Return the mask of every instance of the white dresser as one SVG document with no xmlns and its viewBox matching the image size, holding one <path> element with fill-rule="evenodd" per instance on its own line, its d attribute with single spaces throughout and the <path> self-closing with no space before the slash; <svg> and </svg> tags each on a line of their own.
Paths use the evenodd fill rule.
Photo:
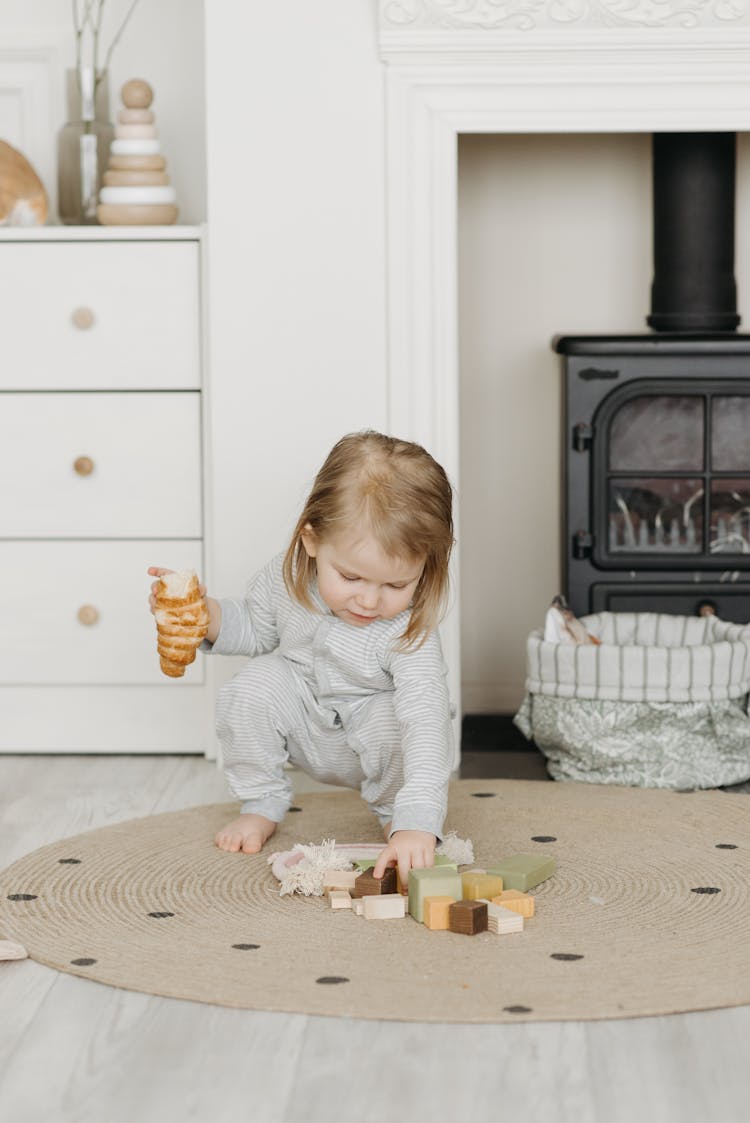
<svg viewBox="0 0 750 1123">
<path fill-rule="evenodd" d="M 204 408 L 200 228 L 95 228 L 0 230 L 0 633 L 0 752 L 213 752 L 212 719 L 206 661 L 199 655 L 181 680 L 168 680 L 159 670 L 154 621 L 148 609 L 149 566 L 193 567 L 204 577 Z"/>
</svg>

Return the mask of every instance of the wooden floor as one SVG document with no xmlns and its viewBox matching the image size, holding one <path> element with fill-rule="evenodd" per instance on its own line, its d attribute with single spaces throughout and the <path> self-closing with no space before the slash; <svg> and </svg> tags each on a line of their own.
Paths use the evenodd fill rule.
<svg viewBox="0 0 750 1123">
<path fill-rule="evenodd" d="M 117 990 L 24 961 L 0 964 L 0 1118 L 6 1123 L 229 1123 L 241 1120 L 256 1123 L 393 1123 L 486 1123 L 512 1119 L 530 1123 L 742 1123 L 750 1117 L 750 1007 L 662 1018 L 601 1022 L 479 1026 L 447 1026 L 350 1020 L 238 1011 Z M 0 756 L 0 868 L 43 844 L 124 819 L 228 799 L 222 779 L 212 762 L 186 757 Z"/>
</svg>

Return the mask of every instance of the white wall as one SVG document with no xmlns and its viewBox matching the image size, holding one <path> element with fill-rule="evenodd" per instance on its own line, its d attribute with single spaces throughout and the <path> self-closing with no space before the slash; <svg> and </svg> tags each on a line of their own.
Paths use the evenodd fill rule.
<svg viewBox="0 0 750 1123">
<path fill-rule="evenodd" d="M 357 0 L 285 0 L 284 4 L 238 5 L 228 0 L 209 0 L 206 11 L 208 116 L 208 186 L 212 460 L 211 588 L 218 594 L 240 593 L 249 575 L 286 544 L 313 477 L 332 444 L 348 430 L 386 425 L 383 101 L 383 72 L 377 55 L 373 5 Z"/>
<path fill-rule="evenodd" d="M 465 712 L 513 712 L 523 696 L 526 634 L 542 623 L 547 605 L 560 586 L 560 358 L 549 348 L 553 334 L 645 332 L 652 274 L 650 137 L 622 135 L 466 136 L 460 142 L 459 209 L 461 416 L 461 545 L 462 676 Z M 737 250 L 736 272 L 745 330 L 750 330 L 750 146 L 745 134 L 738 141 Z"/>
<path fill-rule="evenodd" d="M 112 58 L 109 79 L 111 117 L 113 121 L 120 106 L 119 88 L 130 77 L 143 77 L 155 88 L 154 111 L 168 171 L 177 190 L 181 223 L 198 223 L 205 220 L 205 117 L 203 0 L 140 0 Z M 64 70 L 76 63 L 70 0 L 2 0 L 0 19 L 0 138 L 22 149 L 43 180 L 54 211 L 56 203 L 56 133 L 66 118 Z M 106 50 L 130 4 L 130 0 L 108 0 L 104 10 L 102 42 Z"/>
</svg>

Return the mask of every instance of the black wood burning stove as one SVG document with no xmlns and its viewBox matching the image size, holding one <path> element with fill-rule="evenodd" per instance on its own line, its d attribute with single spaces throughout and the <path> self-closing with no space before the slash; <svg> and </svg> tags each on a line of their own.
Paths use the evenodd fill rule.
<svg viewBox="0 0 750 1123">
<path fill-rule="evenodd" d="M 750 622 L 750 336 L 737 334 L 736 291 L 734 280 L 734 207 L 735 139 L 733 134 L 658 134 L 654 136 L 654 279 L 649 323 L 654 332 L 640 336 L 558 336 L 553 345 L 564 358 L 564 590 L 575 614 L 599 611 L 655 611 L 688 614 L 712 611 L 733 622 Z"/>
</svg>

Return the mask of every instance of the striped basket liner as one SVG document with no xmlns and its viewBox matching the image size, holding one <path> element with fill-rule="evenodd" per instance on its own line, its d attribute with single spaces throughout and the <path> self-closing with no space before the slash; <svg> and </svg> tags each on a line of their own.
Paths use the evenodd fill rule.
<svg viewBox="0 0 750 1123">
<path fill-rule="evenodd" d="M 542 629 L 532 632 L 527 641 L 527 670 L 526 689 L 530 693 L 557 697 L 637 702 L 708 702 L 740 698 L 750 692 L 750 626 L 731 624 L 712 616 L 692 617 L 650 613 L 605 613 L 583 617 L 581 621 L 589 632 L 602 642 L 598 645 L 578 645 L 544 642 Z"/>
</svg>

